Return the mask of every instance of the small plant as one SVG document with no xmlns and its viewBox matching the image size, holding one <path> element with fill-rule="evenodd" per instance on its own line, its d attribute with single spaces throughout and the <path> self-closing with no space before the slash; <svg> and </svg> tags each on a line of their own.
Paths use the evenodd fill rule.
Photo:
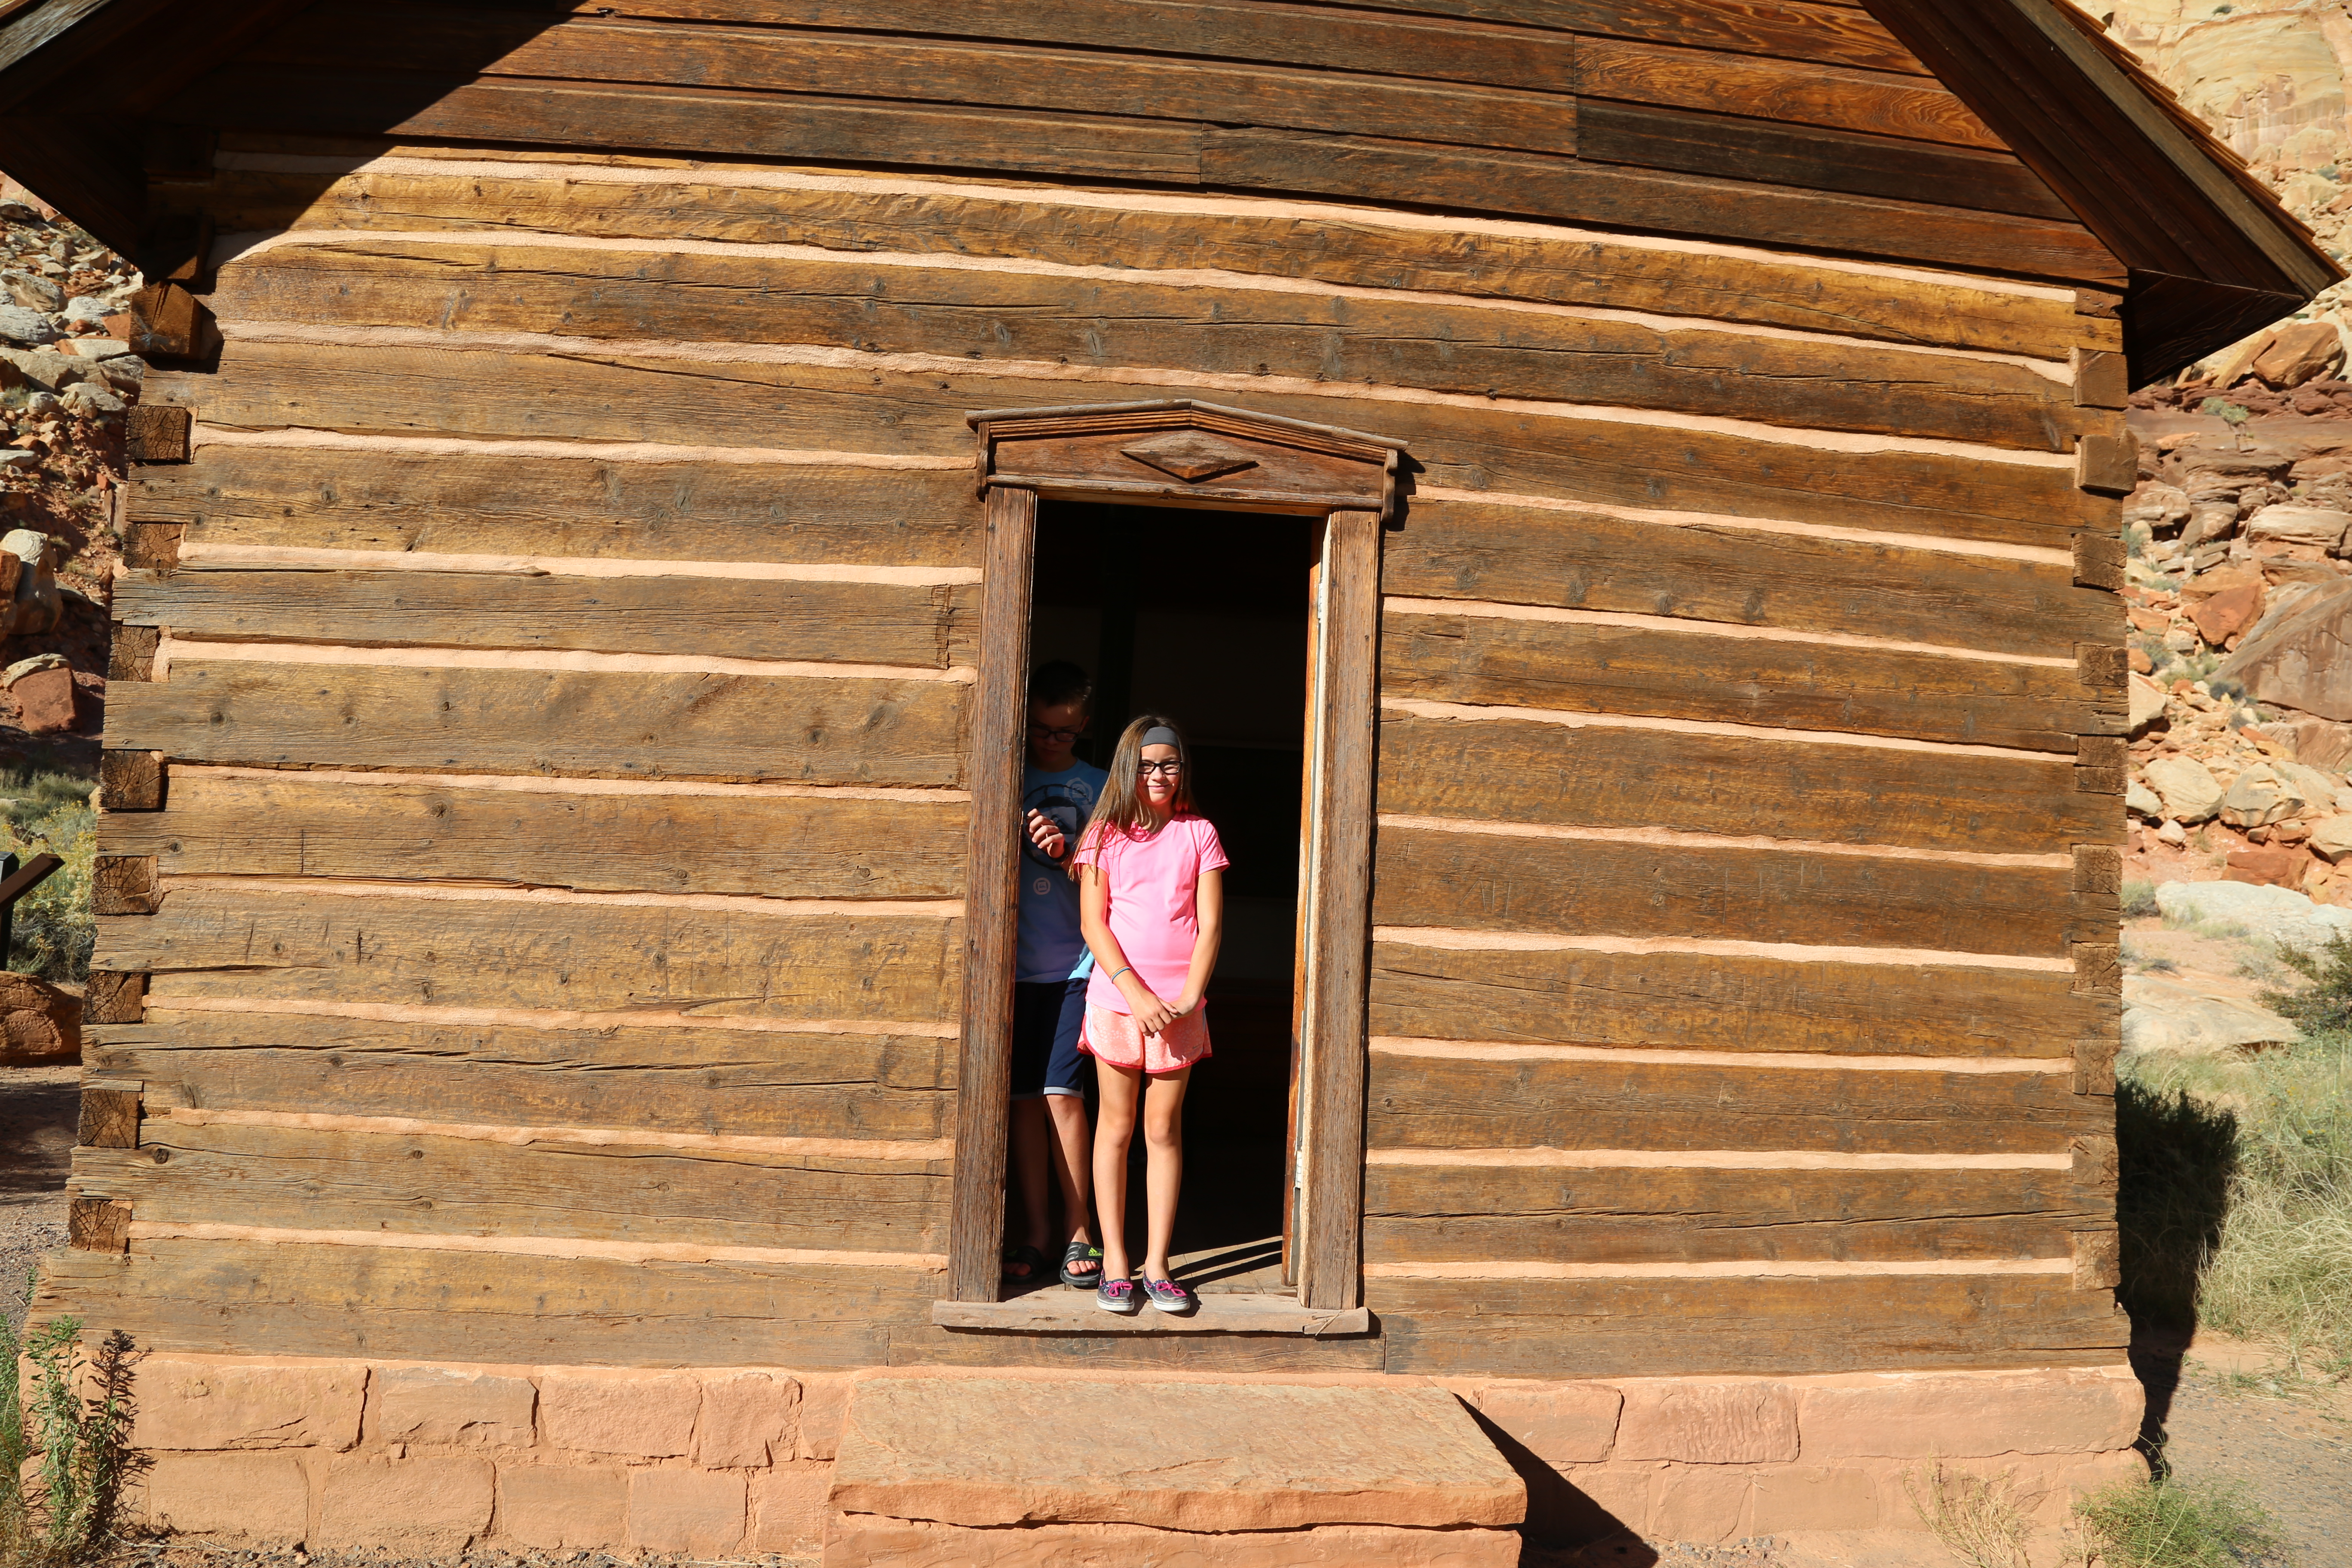
<svg viewBox="0 0 2352 1568">
<path fill-rule="evenodd" d="M 2252 1565 L 2285 1563 L 2284 1546 L 2263 1512 L 2233 1486 L 2213 1482 L 2187 1483 L 2169 1479 L 2114 1487 L 2077 1504 L 2075 1512 L 2097 1551 L 2102 1568 L 2249 1568 Z"/>
<path fill-rule="evenodd" d="M 2027 1506 L 2033 1499 L 2021 1497 L 2013 1471 L 1984 1476 L 1951 1469 L 1939 1460 L 1927 1471 L 1905 1477 L 1905 1492 L 1920 1517 L 1943 1545 L 1969 1568 L 2031 1568 L 2027 1547 L 2033 1529 Z"/>
<path fill-rule="evenodd" d="M 2152 531 L 2145 525 L 2136 523 L 2126 526 L 2123 534 L 2127 558 L 2134 560 L 2142 559 L 2153 539 Z"/>
<path fill-rule="evenodd" d="M 2336 931 L 2317 951 L 2283 943 L 2275 952 L 2279 962 L 2311 983 L 2299 990 L 2272 989 L 2262 994 L 2262 1004 L 2306 1030 L 2352 1029 L 2352 932 Z"/>
<path fill-rule="evenodd" d="M 25 861 L 43 852 L 57 854 L 66 864 L 15 906 L 11 948 L 5 966 L 53 982 L 86 980 L 96 931 L 90 885 L 97 841 L 91 780 L 64 773 L 26 772 L 0 778 L 0 849 L 13 850 Z"/>
<path fill-rule="evenodd" d="M 2133 879 L 2123 881 L 2120 891 L 2121 912 L 2125 918 L 2143 918 L 2158 916 L 2160 912 L 2157 900 L 2155 881 L 2148 879 Z"/>
<path fill-rule="evenodd" d="M 92 1356 L 81 1352 L 79 1321 L 63 1317 L 19 1337 L 0 1323 L 0 1554 L 11 1563 L 58 1568 L 81 1561 L 111 1534 L 122 1488 L 137 1466 L 128 1440 L 131 1423 L 131 1341 L 119 1330 L 108 1335 Z M 20 1385 L 20 1358 L 34 1378 L 28 1400 Z"/>
<path fill-rule="evenodd" d="M 2209 396 L 2201 402 L 2198 412 L 2221 418 L 2233 426 L 2242 426 L 2251 417 L 2250 408 L 2231 403 L 2219 396 Z"/>
</svg>

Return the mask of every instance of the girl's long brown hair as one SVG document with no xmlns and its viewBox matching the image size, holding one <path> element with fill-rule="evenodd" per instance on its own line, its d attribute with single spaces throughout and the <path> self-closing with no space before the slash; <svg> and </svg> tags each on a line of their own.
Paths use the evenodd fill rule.
<svg viewBox="0 0 2352 1568">
<path fill-rule="evenodd" d="M 1171 718 L 1148 713 L 1133 719 L 1121 733 L 1110 762 L 1104 789 L 1079 839 L 1080 847 L 1097 846 L 1113 837 L 1126 837 L 1150 820 L 1139 786 L 1139 764 L 1143 736 L 1154 728 L 1166 728 L 1176 733 L 1179 759 L 1184 765 L 1177 775 L 1171 803 L 1171 816 L 1188 814 L 1192 808 L 1189 744 Z M 1075 879 L 1079 868 L 1074 854 L 1068 873 Z"/>
</svg>

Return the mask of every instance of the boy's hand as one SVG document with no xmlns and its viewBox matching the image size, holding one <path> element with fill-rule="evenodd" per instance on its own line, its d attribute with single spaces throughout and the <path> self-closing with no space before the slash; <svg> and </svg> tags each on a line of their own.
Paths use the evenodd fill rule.
<svg viewBox="0 0 2352 1568">
<path fill-rule="evenodd" d="M 1031 839 L 1040 851 L 1057 861 L 1063 858 L 1066 847 L 1066 838 L 1058 826 L 1040 812 L 1033 809 L 1027 813 L 1024 825 Z"/>
</svg>

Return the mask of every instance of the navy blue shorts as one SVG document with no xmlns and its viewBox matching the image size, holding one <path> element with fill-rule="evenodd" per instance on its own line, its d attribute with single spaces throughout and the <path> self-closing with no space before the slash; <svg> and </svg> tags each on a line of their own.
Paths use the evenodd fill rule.
<svg viewBox="0 0 2352 1568">
<path fill-rule="evenodd" d="M 1092 1077 L 1093 1059 L 1077 1048 L 1085 1016 L 1087 977 L 1055 983 L 1015 983 L 1014 1013 L 1011 1048 L 1011 1099 L 1021 1100 L 1050 1095 L 1082 1096 Z"/>
</svg>

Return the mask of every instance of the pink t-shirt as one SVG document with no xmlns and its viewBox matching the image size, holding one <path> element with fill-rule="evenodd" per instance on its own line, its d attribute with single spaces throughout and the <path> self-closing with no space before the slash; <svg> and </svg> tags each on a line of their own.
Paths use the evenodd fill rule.
<svg viewBox="0 0 2352 1568">
<path fill-rule="evenodd" d="M 1102 867 L 1108 885 L 1108 921 L 1130 966 L 1163 1002 L 1172 1002 L 1183 991 L 1199 931 L 1195 895 L 1200 874 L 1229 866 L 1212 823 L 1201 816 L 1185 815 L 1174 816 L 1154 835 L 1133 833 L 1085 843 L 1074 858 L 1074 864 Z M 1124 1015 L 1131 1012 L 1127 1000 L 1098 962 L 1087 988 L 1087 1004 Z"/>
</svg>

